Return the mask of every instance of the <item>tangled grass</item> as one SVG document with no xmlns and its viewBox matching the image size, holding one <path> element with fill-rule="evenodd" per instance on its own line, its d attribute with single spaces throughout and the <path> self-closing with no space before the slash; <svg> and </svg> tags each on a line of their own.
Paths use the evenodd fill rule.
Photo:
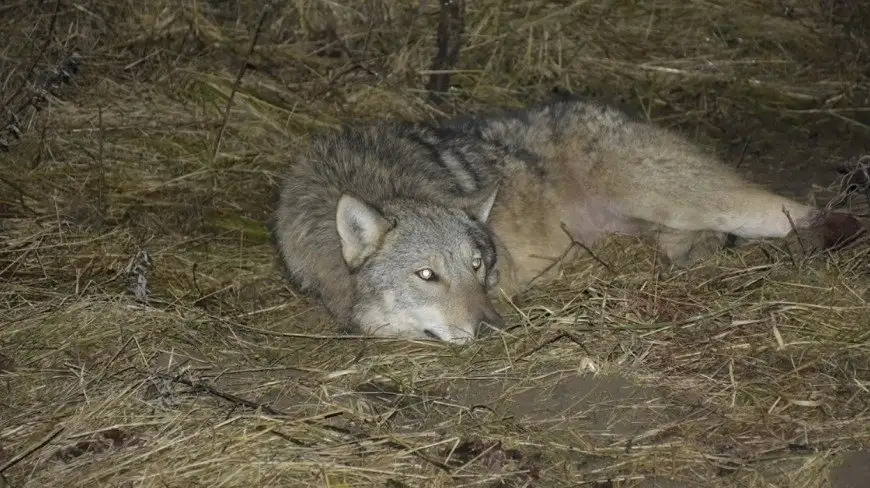
<svg viewBox="0 0 870 488">
<path fill-rule="evenodd" d="M 618 103 L 656 123 L 686 132 L 752 177 L 790 194 L 839 204 L 867 216 L 865 153 L 870 152 L 870 10 L 859 2 L 693 1 L 466 2 L 463 21 L 466 35 L 444 99 L 433 103 L 424 87 L 434 70 L 438 2 L 296 0 L 272 3 L 195 1 L 7 2 L 1 8 L 0 100 L 5 126 L 0 134 L 0 424 L 0 487 L 157 486 L 491 487 L 636 486 L 822 487 L 847 453 L 870 444 L 870 247 L 864 241 L 835 254 L 797 259 L 773 242 L 753 244 L 678 272 L 663 268 L 650 248 L 630 239 L 612 239 L 566 269 L 559 280 L 512 303 L 507 332 L 462 348 L 440 344 L 337 336 L 319 308 L 282 282 L 263 222 L 270 212 L 272 191 L 290 158 L 313 132 L 351 118 L 437 118 L 492 106 L 517 106 L 546 96 L 556 87 Z M 837 177 L 838 165 L 854 171 Z"/>
</svg>

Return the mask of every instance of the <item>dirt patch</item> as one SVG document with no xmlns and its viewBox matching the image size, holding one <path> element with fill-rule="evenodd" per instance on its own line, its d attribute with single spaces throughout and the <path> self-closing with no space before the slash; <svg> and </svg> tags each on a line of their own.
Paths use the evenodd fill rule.
<svg viewBox="0 0 870 488">
<path fill-rule="evenodd" d="M 625 378 L 614 375 L 585 375 L 580 372 L 563 372 L 550 373 L 561 379 L 549 379 L 542 385 L 533 379 L 518 381 L 505 380 L 487 384 L 482 382 L 469 382 L 458 397 L 470 408 L 476 406 L 489 408 L 493 415 L 539 424 L 544 428 L 556 430 L 568 429 L 568 424 L 598 435 L 635 437 L 657 425 L 664 424 L 678 415 L 677 409 L 651 390 L 638 387 Z"/>
<path fill-rule="evenodd" d="M 575 371 L 560 371 L 520 380 L 509 380 L 486 383 L 468 381 L 456 394 L 470 410 L 486 408 L 489 415 L 519 423 L 529 428 L 561 433 L 551 437 L 551 441 L 575 448 L 568 450 L 566 459 L 585 471 L 605 470 L 612 459 L 588 454 L 590 450 L 599 449 L 612 452 L 621 449 L 630 454 L 635 444 L 647 444 L 652 438 L 658 443 L 687 442 L 680 438 L 677 427 L 692 415 L 693 407 L 664 397 L 665 392 L 639 387 L 623 377 L 616 375 L 593 375 Z M 676 488 L 687 485 L 646 473 L 635 473 L 640 486 L 663 486 Z M 707 476 L 715 476 L 714 470 L 707 470 Z M 540 379 L 552 375 L 560 379 L 548 378 L 545 382 Z"/>
<path fill-rule="evenodd" d="M 861 451 L 859 452 L 850 452 L 844 453 L 842 463 L 838 466 L 832 469 L 831 477 L 831 481 L 833 488 L 859 488 L 867 486 L 870 481 L 870 451 Z"/>
</svg>

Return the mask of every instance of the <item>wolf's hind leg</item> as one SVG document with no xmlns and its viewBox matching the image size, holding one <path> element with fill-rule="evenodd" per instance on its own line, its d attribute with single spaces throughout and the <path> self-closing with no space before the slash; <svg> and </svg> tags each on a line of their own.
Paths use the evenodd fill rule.
<svg viewBox="0 0 870 488">
<path fill-rule="evenodd" d="M 635 191 L 615 203 L 625 215 L 670 228 L 675 232 L 682 231 L 688 233 L 702 231 L 729 233 L 746 239 L 791 237 L 796 233 L 814 249 L 827 249 L 855 237 L 863 228 L 862 223 L 852 215 L 834 212 L 824 212 L 771 192 L 744 181 L 729 171 L 716 165 L 709 165 L 704 169 L 703 177 L 687 178 L 680 175 L 663 175 L 636 181 Z M 675 235 L 665 245 L 678 255 L 681 246 L 687 246 Z M 687 238 L 691 243 L 697 238 Z"/>
</svg>

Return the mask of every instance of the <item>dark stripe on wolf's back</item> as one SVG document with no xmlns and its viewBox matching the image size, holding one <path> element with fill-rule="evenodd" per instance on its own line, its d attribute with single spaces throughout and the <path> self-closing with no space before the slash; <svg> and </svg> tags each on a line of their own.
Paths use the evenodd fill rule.
<svg viewBox="0 0 870 488">
<path fill-rule="evenodd" d="M 439 151 L 440 161 L 460 183 L 460 185 L 467 194 L 472 194 L 481 188 L 481 177 L 474 166 L 469 159 L 467 152 L 455 146 L 450 146 Z"/>
<path fill-rule="evenodd" d="M 455 176 L 459 170 L 469 177 L 473 183 L 474 188 L 466 190 L 466 194 L 474 193 L 482 187 L 482 177 L 469 158 L 470 151 L 466 148 L 457 146 L 457 142 L 467 140 L 468 136 L 460 132 L 431 125 L 420 127 L 427 143 L 431 144 L 438 153 L 438 161 Z M 456 164 L 451 164 L 447 161 L 451 157 Z"/>
<path fill-rule="evenodd" d="M 418 145 L 430 155 L 432 161 L 448 172 L 451 177 L 450 191 L 458 196 L 465 196 L 473 193 L 479 189 L 480 184 L 479 177 L 465 158 L 448 146 L 443 150 L 439 148 L 440 144 L 446 144 L 445 139 L 436 132 L 427 127 L 406 127 L 400 134 L 406 139 Z M 468 176 L 471 180 L 465 180 L 471 185 L 462 185 L 461 176 L 456 173 L 461 172 Z M 449 150 L 447 157 L 452 157 L 456 164 L 452 165 L 445 160 L 445 154 Z"/>
<path fill-rule="evenodd" d="M 528 130 L 531 126 L 531 122 L 529 118 L 529 109 L 502 109 L 483 113 L 476 116 L 464 114 L 444 121 L 439 125 L 439 129 L 462 133 L 465 138 L 472 137 L 480 140 L 484 146 L 488 146 L 488 159 L 493 160 L 497 166 L 501 166 L 506 162 L 504 156 L 509 156 L 523 163 L 529 171 L 539 178 L 543 178 L 546 174 L 546 168 L 541 157 L 525 147 L 523 135 L 519 132 L 497 138 L 487 137 L 487 129 L 491 128 L 493 122 L 510 123 L 522 131 Z"/>
</svg>

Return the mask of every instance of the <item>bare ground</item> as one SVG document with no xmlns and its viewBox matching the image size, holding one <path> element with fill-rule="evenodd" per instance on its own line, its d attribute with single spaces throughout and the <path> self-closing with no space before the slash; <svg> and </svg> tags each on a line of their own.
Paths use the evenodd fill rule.
<svg viewBox="0 0 870 488">
<path fill-rule="evenodd" d="M 594 250 L 611 270 L 589 257 L 572 264 L 558 282 L 508 307 L 512 329 L 468 347 L 336 336 L 321 311 L 282 282 L 262 223 L 270 210 L 272 190 L 291 156 L 312 132 L 350 118 L 426 118 L 539 100 L 556 86 L 617 102 L 657 123 L 686 132 L 755 179 L 779 191 L 822 204 L 844 193 L 837 167 L 857 168 L 870 147 L 868 7 L 844 2 L 506 2 L 483 0 L 466 5 L 464 46 L 444 103 L 430 102 L 424 89 L 434 54 L 438 2 L 365 1 L 351 6 L 306 0 L 244 7 L 214 2 L 8 2 L 0 7 L 0 24 L 9 41 L 0 57 L 0 101 L 5 125 L 0 137 L 0 398 L 0 486 L 481 486 L 485 487 L 632 486 L 778 487 L 867 486 L 870 442 L 870 247 L 865 241 L 833 255 L 793 257 L 773 241 L 722 254 L 686 272 L 669 271 L 639 242 L 615 239 Z M 858 192 L 839 203 L 867 216 L 867 198 Z"/>
</svg>

